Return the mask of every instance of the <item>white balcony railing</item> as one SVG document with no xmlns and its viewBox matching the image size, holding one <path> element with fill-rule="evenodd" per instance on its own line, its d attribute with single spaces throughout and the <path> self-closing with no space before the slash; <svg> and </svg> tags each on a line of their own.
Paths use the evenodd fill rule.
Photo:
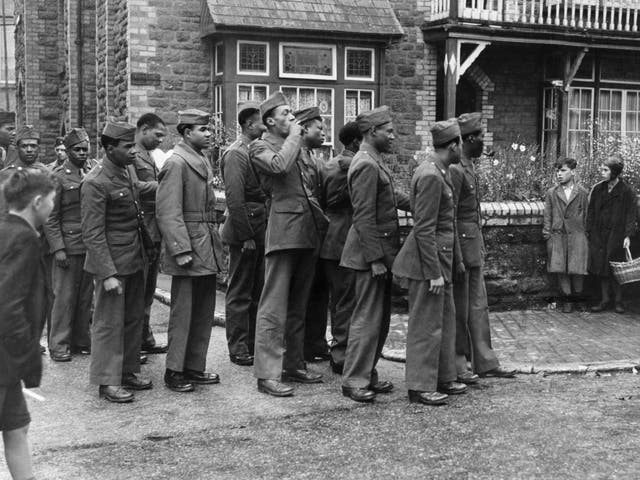
<svg viewBox="0 0 640 480">
<path fill-rule="evenodd" d="M 457 2 L 457 20 L 463 20 L 517 23 L 531 25 L 551 25 L 579 29 L 592 29 L 621 32 L 639 32 L 640 0 L 432 0 L 431 21 L 452 17 L 451 6 L 453 2 Z"/>
</svg>

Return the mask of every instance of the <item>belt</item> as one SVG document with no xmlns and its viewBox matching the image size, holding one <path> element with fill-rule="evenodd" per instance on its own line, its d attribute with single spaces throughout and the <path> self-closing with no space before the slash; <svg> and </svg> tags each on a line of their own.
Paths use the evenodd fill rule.
<svg viewBox="0 0 640 480">
<path fill-rule="evenodd" d="M 185 222 L 208 223 L 221 223 L 224 219 L 224 215 L 214 211 L 212 212 L 183 212 L 183 219 Z"/>
</svg>

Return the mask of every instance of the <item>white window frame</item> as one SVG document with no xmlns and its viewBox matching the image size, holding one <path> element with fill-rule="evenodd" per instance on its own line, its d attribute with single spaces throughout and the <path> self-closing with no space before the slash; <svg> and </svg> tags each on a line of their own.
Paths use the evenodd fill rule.
<svg viewBox="0 0 640 480">
<path fill-rule="evenodd" d="M 315 103 L 317 104 L 317 89 L 326 90 L 330 90 L 331 92 L 332 111 L 331 115 L 321 114 L 322 117 L 331 117 L 331 142 L 325 142 L 322 146 L 329 146 L 334 147 L 335 143 L 335 124 L 336 114 L 335 93 L 335 89 L 331 87 L 323 86 L 314 86 L 286 85 L 282 85 L 278 88 L 281 91 L 286 88 L 292 89 L 296 89 L 298 98 L 300 97 L 299 90 L 302 89 L 311 89 L 315 91 Z M 299 108 L 295 108 L 291 106 L 292 110 L 298 110 Z"/>
<path fill-rule="evenodd" d="M 251 96 L 253 99 L 255 87 L 265 87 L 266 89 L 266 96 L 268 99 L 269 95 L 269 85 L 267 84 L 249 83 L 238 83 L 236 89 L 236 103 L 239 103 L 239 93 L 240 87 L 250 87 L 251 89 Z"/>
<path fill-rule="evenodd" d="M 591 91 L 591 104 L 590 108 L 591 120 L 590 130 L 586 130 L 589 134 L 589 142 L 588 151 L 589 153 L 593 152 L 593 126 L 594 116 L 595 94 L 595 89 L 592 87 L 571 87 L 568 91 L 569 95 L 572 90 L 587 90 Z M 567 118 L 563 120 L 566 124 L 566 129 L 565 140 L 567 147 L 569 144 L 569 137 L 571 132 L 585 132 L 585 130 L 577 130 L 569 128 L 569 124 L 570 112 L 571 108 L 569 105 Z"/>
<path fill-rule="evenodd" d="M 224 51 L 224 43 L 221 41 L 214 44 L 214 75 L 216 76 L 223 75 L 224 71 L 224 65 L 220 65 L 220 59 L 218 55 L 218 47 L 222 45 L 223 47 L 223 53 Z"/>
<path fill-rule="evenodd" d="M 347 92 L 354 92 L 352 91 L 358 92 L 358 97 L 357 104 L 359 109 L 360 101 L 360 96 L 361 92 L 366 92 L 371 93 L 372 109 L 375 108 L 375 90 L 363 88 L 364 89 L 356 88 L 352 88 L 344 87 L 344 101 L 343 105 L 344 105 L 343 118 L 344 124 L 354 120 L 347 120 L 346 111 L 347 96 Z"/>
<path fill-rule="evenodd" d="M 621 132 L 615 132 L 611 130 L 599 130 L 598 134 L 599 133 L 619 134 L 622 139 L 626 138 L 629 133 L 631 133 L 635 135 L 639 133 L 639 132 L 629 132 L 627 126 L 627 97 L 628 93 L 640 94 L 640 89 L 632 89 L 610 88 L 600 88 L 598 92 L 599 97 L 603 91 L 610 92 L 621 92 L 621 108 L 620 112 L 621 118 Z M 599 108 L 599 115 L 601 110 Z"/>
<path fill-rule="evenodd" d="M 270 68 L 270 46 L 269 42 L 255 41 L 242 40 L 238 40 L 236 47 L 236 70 L 238 75 L 259 76 L 269 76 Z M 245 44 L 256 45 L 261 45 L 266 46 L 266 65 L 265 63 L 266 70 L 262 72 L 256 71 L 249 71 L 240 69 L 240 49 L 241 45 L 247 45 Z"/>
<path fill-rule="evenodd" d="M 223 120 L 223 94 L 224 92 L 222 84 L 215 84 L 214 87 L 214 97 L 212 117 L 214 130 L 216 133 L 220 133 L 224 127 Z"/>
<path fill-rule="evenodd" d="M 304 79 L 317 80 L 337 80 L 337 48 L 335 44 L 308 43 L 292 42 L 279 42 L 279 53 L 278 57 L 279 65 L 279 76 L 282 78 Z M 285 46 L 291 46 L 298 47 L 331 49 L 332 53 L 332 76 L 324 75 L 304 74 L 288 73 L 284 73 L 284 59 L 283 50 Z"/>
<path fill-rule="evenodd" d="M 376 59 L 375 50 L 374 48 L 356 47 L 345 47 L 344 62 L 344 74 L 345 80 L 354 81 L 358 81 L 371 82 L 375 81 L 376 75 L 376 70 L 375 65 Z M 348 51 L 366 51 L 370 52 L 371 56 L 371 77 L 352 77 L 347 75 L 348 55 Z"/>
</svg>

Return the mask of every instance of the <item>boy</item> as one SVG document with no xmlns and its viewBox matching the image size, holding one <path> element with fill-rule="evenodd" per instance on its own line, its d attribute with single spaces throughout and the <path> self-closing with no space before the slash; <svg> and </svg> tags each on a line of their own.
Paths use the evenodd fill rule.
<svg viewBox="0 0 640 480">
<path fill-rule="evenodd" d="M 557 179 L 559 184 L 549 189 L 546 195 L 544 217 L 543 236 L 547 241 L 548 260 L 547 267 L 549 273 L 557 274 L 558 282 L 564 298 L 562 312 L 567 313 L 572 312 L 572 290 L 576 297 L 582 294 L 584 277 L 587 273 L 588 253 L 588 242 L 585 231 L 588 202 L 588 191 L 575 181 L 574 174 L 577 163 L 573 158 L 560 158 L 556 163 Z"/>
<path fill-rule="evenodd" d="M 33 477 L 27 433 L 30 418 L 22 391 L 21 380 L 27 388 L 39 387 L 42 371 L 42 366 L 39 347 L 39 340 L 48 306 L 50 293 L 38 231 L 54 208 L 55 182 L 47 172 L 38 169 L 20 167 L 5 173 L 2 178 L 4 195 L 9 212 L 0 219 L 0 330 L 0 429 L 3 433 L 6 460 L 10 473 L 14 479 L 28 479 Z"/>
</svg>

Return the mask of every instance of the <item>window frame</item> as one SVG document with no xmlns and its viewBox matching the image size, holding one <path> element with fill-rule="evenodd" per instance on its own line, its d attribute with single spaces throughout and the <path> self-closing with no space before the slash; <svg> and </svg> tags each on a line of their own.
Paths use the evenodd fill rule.
<svg viewBox="0 0 640 480">
<path fill-rule="evenodd" d="M 215 43 L 214 48 L 214 76 L 219 76 L 224 74 L 224 41 L 220 41 Z M 218 53 L 218 48 L 222 46 L 222 50 L 223 58 L 221 63 Z"/>
<path fill-rule="evenodd" d="M 371 93 L 371 101 L 372 109 L 375 108 L 375 89 L 359 88 L 352 88 L 345 86 L 343 94 L 344 98 L 343 99 L 343 119 L 344 125 L 350 121 L 355 121 L 355 116 L 353 120 L 347 120 L 346 110 L 347 98 L 347 92 L 355 91 L 358 92 L 358 102 L 357 104 L 359 108 L 360 102 L 360 92 L 367 92 Z M 357 112 L 359 113 L 355 115 L 357 116 L 360 112 Z"/>
<path fill-rule="evenodd" d="M 607 134 L 620 135 L 620 138 L 625 139 L 629 134 L 634 135 L 638 135 L 640 132 L 640 128 L 634 132 L 629 132 L 627 125 L 627 116 L 629 112 L 627 109 L 627 97 L 630 92 L 636 95 L 640 95 L 640 89 L 610 88 L 598 88 L 598 106 L 600 103 L 600 96 L 603 91 L 611 93 L 614 92 L 621 92 L 620 131 L 618 132 L 607 129 L 608 130 L 601 129 L 600 124 L 598 124 L 598 134 Z M 600 106 L 599 105 L 598 113 L 598 118 L 603 110 Z M 613 111 L 609 109 L 604 111 L 609 112 Z M 638 116 L 638 111 L 633 112 Z"/>
<path fill-rule="evenodd" d="M 300 95 L 299 92 L 300 89 L 311 89 L 315 91 L 315 102 L 317 105 L 317 90 L 330 90 L 331 92 L 332 111 L 331 115 L 321 114 L 321 117 L 331 117 L 331 141 L 323 143 L 323 147 L 330 147 L 335 148 L 335 130 L 336 114 L 335 91 L 335 87 L 330 87 L 323 85 L 287 85 L 283 84 L 278 86 L 278 89 L 281 93 L 283 89 L 289 88 L 290 89 L 297 89 L 298 100 Z M 299 109 L 299 107 L 294 109 L 291 105 L 293 110 Z"/>
<path fill-rule="evenodd" d="M 361 47 L 356 47 L 346 46 L 344 49 L 344 79 L 347 81 L 370 82 L 375 82 L 376 74 L 376 52 L 375 48 Z M 349 51 L 366 51 L 370 52 L 371 56 L 371 77 L 356 77 L 348 76 L 347 72 L 348 60 L 348 55 Z"/>
<path fill-rule="evenodd" d="M 279 78 L 291 79 L 337 81 L 337 45 L 333 44 L 296 42 L 281 41 L 283 42 L 279 42 L 278 51 L 278 59 L 279 67 L 278 72 Z M 284 58 L 283 51 L 285 46 L 313 48 L 329 48 L 332 53 L 332 76 L 309 74 L 284 73 Z"/>
<path fill-rule="evenodd" d="M 266 98 L 270 97 L 269 96 L 269 90 L 270 92 L 269 84 L 265 83 L 264 84 L 256 83 L 250 83 L 238 82 L 236 85 L 236 104 L 240 102 L 239 97 L 239 93 L 240 87 L 251 87 L 251 97 L 253 97 L 253 92 L 254 94 L 255 87 L 265 87 L 266 89 Z"/>
<path fill-rule="evenodd" d="M 213 111 L 211 117 L 214 121 L 213 128 L 215 134 L 219 134 L 223 132 L 224 128 L 224 88 L 223 84 L 214 84 L 214 94 Z"/>
<path fill-rule="evenodd" d="M 270 76 L 270 43 L 265 41 L 243 40 L 237 40 L 236 45 L 236 71 L 237 75 L 252 76 Z M 253 45 L 262 45 L 266 47 L 266 56 L 265 71 L 262 72 L 258 71 L 249 71 L 240 69 L 240 50 L 241 46 L 246 44 Z"/>
<path fill-rule="evenodd" d="M 569 100 L 569 106 L 567 112 L 567 118 L 562 121 L 566 121 L 565 145 L 566 145 L 568 155 L 573 155 L 573 153 L 569 151 L 569 140 L 571 132 L 586 132 L 589 136 L 588 152 L 590 155 L 593 151 L 593 130 L 595 110 L 595 97 L 596 89 L 593 87 L 577 86 L 569 88 L 568 95 L 573 90 L 589 90 L 591 93 L 591 104 L 590 109 L 591 121 L 589 130 L 581 130 L 571 129 L 569 125 L 571 108 L 570 105 L 570 97 Z"/>
</svg>

